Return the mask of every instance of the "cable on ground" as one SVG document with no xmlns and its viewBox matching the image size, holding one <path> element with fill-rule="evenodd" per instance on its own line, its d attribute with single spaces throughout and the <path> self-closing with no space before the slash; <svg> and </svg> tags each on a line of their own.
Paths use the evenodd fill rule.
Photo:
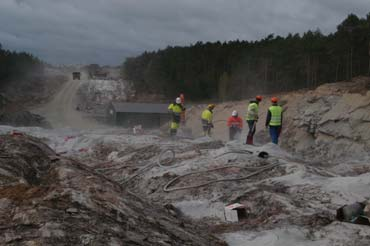
<svg viewBox="0 0 370 246">
<path fill-rule="evenodd" d="M 222 182 L 233 182 L 247 179 L 251 177 L 259 174 L 267 170 L 271 169 L 280 165 L 278 162 L 277 164 L 266 165 L 266 166 L 249 168 L 237 166 L 228 166 L 211 169 L 206 170 L 202 171 L 192 172 L 182 175 L 179 176 L 171 180 L 164 186 L 163 191 L 168 192 L 182 190 L 195 188 L 199 188 L 205 186 L 215 183 Z M 237 167 L 241 169 L 251 169 L 258 170 L 248 175 L 237 178 L 229 178 L 213 180 L 202 184 L 181 187 L 169 188 L 174 182 L 186 176 L 202 173 L 206 173 L 223 169 L 230 168 L 232 167 Z"/>
</svg>

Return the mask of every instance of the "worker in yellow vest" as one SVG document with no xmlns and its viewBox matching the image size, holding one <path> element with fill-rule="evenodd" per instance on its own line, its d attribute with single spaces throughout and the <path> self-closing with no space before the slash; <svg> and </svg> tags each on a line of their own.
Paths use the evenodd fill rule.
<svg viewBox="0 0 370 246">
<path fill-rule="evenodd" d="M 248 125 L 249 129 L 249 131 L 247 137 L 246 144 L 250 144 L 253 145 L 253 137 L 256 131 L 256 126 L 259 116 L 258 114 L 259 110 L 259 104 L 262 100 L 262 96 L 257 95 L 255 100 L 250 101 L 250 102 L 247 109 L 246 121 Z"/>
<path fill-rule="evenodd" d="M 272 140 L 272 143 L 277 144 L 278 144 L 278 140 L 282 129 L 282 121 L 283 117 L 282 116 L 283 112 L 282 107 L 278 105 L 278 98 L 274 97 L 271 98 L 272 106 L 269 108 L 266 119 L 266 125 L 265 123 L 266 128 L 269 128 L 270 135 Z"/>
<path fill-rule="evenodd" d="M 203 130 L 204 136 L 211 136 L 211 129 L 214 127 L 212 121 L 213 123 L 213 109 L 215 108 L 215 104 L 209 104 L 207 108 L 202 112 L 201 119 Z"/>
<path fill-rule="evenodd" d="M 185 110 L 185 109 L 181 102 L 181 98 L 179 97 L 177 98 L 176 98 L 175 102 L 169 105 L 168 109 L 169 111 L 172 115 L 172 121 L 170 127 L 170 135 L 172 136 L 176 136 L 177 132 L 178 127 L 179 129 L 181 119 L 181 115 Z"/>
</svg>

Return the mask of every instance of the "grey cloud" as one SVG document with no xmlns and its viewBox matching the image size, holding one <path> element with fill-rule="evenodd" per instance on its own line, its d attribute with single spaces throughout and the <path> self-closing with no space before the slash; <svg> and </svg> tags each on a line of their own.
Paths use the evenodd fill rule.
<svg viewBox="0 0 370 246">
<path fill-rule="evenodd" d="M 334 31 L 338 23 L 350 13 L 354 13 L 364 17 L 370 10 L 370 0 L 335 0 L 182 0 L 62 0 L 1 0 L 0 5 L 0 42 L 6 48 L 31 52 L 45 60 L 52 63 L 86 63 L 119 64 L 126 57 L 139 54 L 145 50 L 153 50 L 164 48 L 168 45 L 186 45 L 199 41 L 222 41 L 240 39 L 254 40 L 259 39 L 271 33 L 282 35 L 319 28 L 326 33 Z"/>
</svg>

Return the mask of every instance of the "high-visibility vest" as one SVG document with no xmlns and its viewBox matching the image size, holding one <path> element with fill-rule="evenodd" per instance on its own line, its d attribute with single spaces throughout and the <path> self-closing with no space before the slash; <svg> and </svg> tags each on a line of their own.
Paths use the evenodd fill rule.
<svg viewBox="0 0 370 246">
<path fill-rule="evenodd" d="M 271 119 L 269 125 L 272 126 L 281 126 L 282 114 L 282 107 L 280 106 L 274 106 L 276 105 L 269 107 L 269 111 L 271 112 Z"/>
<path fill-rule="evenodd" d="M 246 120 L 258 120 L 258 104 L 255 102 L 253 102 L 249 104 L 247 111 Z"/>
<path fill-rule="evenodd" d="M 178 104 L 173 104 L 175 103 L 171 104 L 170 104 L 168 108 L 168 110 L 169 110 L 175 113 L 181 113 L 183 110 L 182 106 Z"/>
<path fill-rule="evenodd" d="M 207 123 L 212 123 L 213 116 L 213 112 L 208 109 L 206 109 L 201 113 L 203 114 L 201 116 L 202 120 L 209 122 Z"/>
<path fill-rule="evenodd" d="M 180 117 L 182 116 L 180 116 L 183 111 L 183 109 L 182 105 L 176 104 L 172 103 L 174 104 L 170 104 L 168 108 L 169 111 L 172 111 L 173 121 L 174 122 L 179 123 L 180 121 Z"/>
<path fill-rule="evenodd" d="M 242 129 L 243 125 L 243 122 L 241 118 L 240 117 L 236 117 L 233 116 L 229 117 L 227 121 L 227 125 L 228 127 L 232 127 Z"/>
</svg>

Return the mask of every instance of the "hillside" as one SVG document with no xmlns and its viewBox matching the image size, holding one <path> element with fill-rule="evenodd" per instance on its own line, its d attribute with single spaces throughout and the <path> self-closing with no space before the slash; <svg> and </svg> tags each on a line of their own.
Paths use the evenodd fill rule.
<svg viewBox="0 0 370 246">
<path fill-rule="evenodd" d="M 368 76 L 370 72 L 369 62 L 370 22 L 370 13 L 364 18 L 351 14 L 339 24 L 335 32 L 325 35 L 320 30 L 308 31 L 303 34 L 290 34 L 285 37 L 270 35 L 263 39 L 255 41 L 238 40 L 226 42 L 200 42 L 184 47 L 177 46 L 151 52 L 146 52 L 136 57 L 129 58 L 124 62 L 123 71 L 125 79 L 132 82 L 138 94 L 145 93 L 159 94 L 171 99 L 180 93 L 185 93 L 188 99 L 200 101 L 210 99 L 215 99 L 219 101 L 230 100 L 241 100 L 256 94 L 267 94 L 282 91 L 290 91 L 305 88 L 314 88 L 325 82 L 347 81 L 357 76 Z"/>
</svg>

